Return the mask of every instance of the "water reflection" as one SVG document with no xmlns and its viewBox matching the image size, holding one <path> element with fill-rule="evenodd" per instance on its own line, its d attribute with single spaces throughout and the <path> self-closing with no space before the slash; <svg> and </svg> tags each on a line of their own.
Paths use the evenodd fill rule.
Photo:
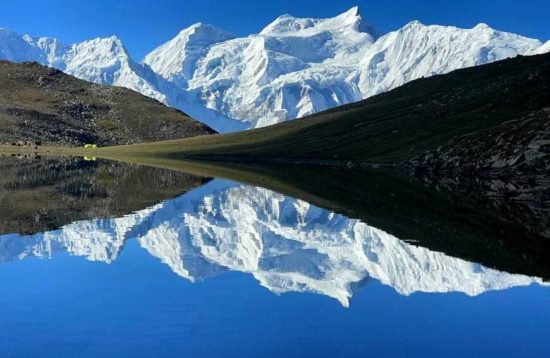
<svg viewBox="0 0 550 358">
<path fill-rule="evenodd" d="M 249 273 L 263 286 L 277 294 L 288 292 L 308 292 L 330 296 L 347 307 L 355 292 L 373 279 L 392 287 L 400 294 L 407 295 L 417 292 L 462 292 L 468 295 L 478 295 L 486 291 L 542 283 L 541 279 L 502 272 L 405 242 L 379 229 L 299 200 L 259 187 L 222 180 L 215 180 L 182 195 L 119 218 L 86 220 L 67 224 L 59 229 L 31 235 L 16 233 L 0 236 L 0 262 L 5 263 L 30 257 L 50 258 L 62 253 L 85 257 L 89 260 L 111 263 L 120 255 L 127 240 L 137 240 L 142 248 L 171 268 L 174 273 L 188 280 L 197 281 L 231 270 Z"/>
<path fill-rule="evenodd" d="M 74 158 L 35 158 L 18 160 L 18 158 L 0 158 L 0 234 L 15 232 L 27 234 L 51 230 L 74 221 L 103 217 L 117 217 L 142 209 L 166 199 L 172 198 L 188 190 L 201 185 L 209 180 L 194 175 L 170 170 L 102 161 L 91 162 Z"/>
</svg>

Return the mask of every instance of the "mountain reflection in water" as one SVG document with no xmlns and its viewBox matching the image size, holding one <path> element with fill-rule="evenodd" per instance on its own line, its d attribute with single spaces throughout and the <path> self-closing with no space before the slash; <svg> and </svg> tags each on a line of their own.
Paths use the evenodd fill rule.
<svg viewBox="0 0 550 358">
<path fill-rule="evenodd" d="M 329 296 L 348 306 L 354 293 L 371 279 L 392 287 L 400 294 L 409 295 L 415 292 L 461 292 L 473 296 L 487 291 L 534 284 L 544 284 L 541 279 L 518 274 L 506 273 L 408 243 L 382 230 L 364 223 L 264 188 L 216 179 L 198 188 L 122 217 L 84 220 L 70 223 L 54 230 L 27 235 L 20 233 L 0 235 L 0 260 L 2 264 L 31 257 L 53 258 L 58 254 L 66 253 L 109 264 L 117 259 L 128 240 L 137 240 L 142 248 L 168 266 L 176 274 L 190 281 L 200 281 L 227 271 L 237 271 L 250 274 L 263 286 L 277 294 L 288 292 L 308 292 Z"/>
</svg>

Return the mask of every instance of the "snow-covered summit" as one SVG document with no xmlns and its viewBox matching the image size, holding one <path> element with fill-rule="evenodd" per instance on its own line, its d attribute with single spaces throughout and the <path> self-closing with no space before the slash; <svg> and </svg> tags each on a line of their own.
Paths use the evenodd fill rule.
<svg viewBox="0 0 550 358">
<path fill-rule="evenodd" d="M 291 15 L 287 14 L 280 16 L 261 31 L 259 35 L 268 36 L 310 36 L 324 32 L 345 31 L 352 31 L 369 33 L 374 36 L 374 31 L 362 17 L 360 12 L 359 7 L 354 7 L 349 10 L 333 18 L 320 19 L 308 18 L 297 18 Z"/>
<path fill-rule="evenodd" d="M 196 97 L 194 101 L 215 112 L 244 123 L 251 128 L 264 126 L 309 115 L 322 110 L 362 99 L 391 89 L 415 79 L 528 53 L 540 47 L 540 41 L 492 29 L 487 24 L 480 24 L 471 29 L 462 29 L 450 26 L 423 25 L 416 20 L 393 32 L 377 38 L 357 8 L 357 6 L 335 17 L 326 19 L 300 18 L 289 15 L 280 16 L 258 34 L 213 44 L 191 69 L 170 71 L 169 75 L 160 74 L 169 81 L 181 74 L 185 77 L 185 89 Z M 171 56 L 156 50 L 157 61 Z M 155 69 L 154 63 L 146 62 Z"/>
<path fill-rule="evenodd" d="M 196 65 L 197 60 L 203 56 L 211 45 L 229 40 L 235 37 L 234 35 L 209 24 L 197 23 L 181 31 L 175 38 L 160 46 L 145 57 L 143 62 L 151 67 L 155 72 L 182 87 L 186 87 L 188 81 L 193 75 Z"/>
<path fill-rule="evenodd" d="M 192 46 L 205 47 L 220 42 L 226 41 L 236 37 L 231 33 L 213 25 L 198 22 L 181 31 L 176 37 L 176 39 L 180 39 L 185 47 Z"/>
<path fill-rule="evenodd" d="M 55 38 L 39 37 L 34 37 L 27 35 L 23 35 L 7 30 L 0 30 L 0 58 L 15 62 L 34 61 L 46 66 L 53 67 L 78 78 L 105 85 L 114 85 L 129 88 L 167 104 L 171 104 L 168 97 L 168 93 L 173 94 L 172 85 L 164 83 L 164 79 L 155 73 L 147 66 L 134 61 L 120 39 L 115 36 L 104 38 L 98 38 L 70 45 L 65 44 Z"/>
<path fill-rule="evenodd" d="M 113 84 L 118 82 L 117 74 L 125 67 L 132 67 L 132 60 L 128 52 L 119 38 L 114 36 L 106 38 L 99 38 L 72 45 L 63 55 L 63 66 L 62 70 L 80 78 L 85 78 L 96 83 L 107 84 Z"/>
</svg>

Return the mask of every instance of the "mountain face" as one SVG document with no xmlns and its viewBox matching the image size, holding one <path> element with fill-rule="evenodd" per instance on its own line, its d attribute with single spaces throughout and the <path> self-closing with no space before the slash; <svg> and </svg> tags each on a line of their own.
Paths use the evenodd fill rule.
<svg viewBox="0 0 550 358">
<path fill-rule="evenodd" d="M 98 39 L 72 45 L 65 45 L 54 39 L 29 37 L 0 29 L 0 58 L 12 61 L 34 61 L 54 67 L 80 78 L 100 83 L 127 87 L 182 110 L 219 131 L 232 131 L 240 129 L 260 127 L 301 117 L 343 104 L 357 101 L 394 88 L 414 79 L 448 72 L 460 68 L 478 65 L 514 56 L 548 52 L 550 47 L 537 40 L 494 30 L 483 23 L 471 29 L 440 26 L 427 26 L 415 21 L 398 30 L 380 37 L 364 19 L 358 8 L 354 7 L 341 15 L 327 19 L 298 18 L 288 15 L 282 15 L 257 34 L 239 38 L 213 26 L 199 23 L 181 31 L 177 36 L 148 54 L 141 65 L 133 61 L 118 38 Z"/>
<path fill-rule="evenodd" d="M 209 47 L 214 44 L 227 41 L 236 37 L 229 33 L 207 24 L 198 23 L 188 28 L 183 30 L 174 38 L 147 55 L 144 61 L 158 74 L 174 83 L 180 87 L 188 87 L 188 81 L 193 77 L 195 67 L 200 59 L 205 56 Z"/>
<path fill-rule="evenodd" d="M 75 222 L 55 231 L 26 236 L 11 234 L 0 236 L 0 263 L 33 257 L 50 258 L 57 254 L 67 253 L 106 263 L 114 262 L 122 251 L 127 240 L 137 239 L 142 248 L 171 268 L 177 275 L 192 281 L 199 281 L 227 271 L 235 271 L 249 273 L 263 286 L 275 293 L 302 292 L 322 294 L 337 300 L 347 307 L 354 293 L 371 278 L 392 287 L 400 294 L 409 295 L 415 292 L 461 292 L 473 296 L 489 291 L 533 284 L 544 284 L 540 279 L 505 273 L 407 243 L 379 229 L 289 197 L 261 188 L 216 180 L 183 195 L 121 218 Z"/>
</svg>

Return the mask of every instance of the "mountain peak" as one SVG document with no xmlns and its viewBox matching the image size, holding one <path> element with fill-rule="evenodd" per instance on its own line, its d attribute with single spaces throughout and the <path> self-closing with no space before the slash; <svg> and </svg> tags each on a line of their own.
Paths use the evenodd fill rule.
<svg viewBox="0 0 550 358">
<path fill-rule="evenodd" d="M 421 22 L 418 20 L 413 20 L 405 25 L 402 29 L 403 30 L 408 30 L 422 28 L 426 26 Z"/>
<path fill-rule="evenodd" d="M 353 20 L 361 16 L 361 12 L 358 6 L 354 6 L 345 12 L 337 16 L 336 18 L 345 19 L 349 19 Z"/>
<path fill-rule="evenodd" d="M 108 54 L 117 55 L 122 55 L 125 57 L 129 57 L 129 54 L 123 43 L 121 39 L 114 35 L 113 36 L 101 38 L 97 38 L 79 43 L 72 46 L 73 50 L 80 51 L 84 48 L 87 48 L 89 53 L 102 54 L 108 57 Z"/>
<path fill-rule="evenodd" d="M 550 51 L 550 45 L 517 35 L 493 30 L 483 23 L 474 28 L 464 29 L 452 26 L 428 25 L 415 21 L 398 30 L 379 37 L 365 20 L 359 7 L 355 6 L 331 18 L 299 18 L 288 14 L 278 17 L 259 34 L 235 39 L 233 35 L 214 26 L 200 22 L 180 31 L 171 39 L 147 55 L 143 61 L 146 66 L 138 66 L 125 49 L 117 37 L 87 41 L 79 44 L 67 45 L 50 38 L 33 38 L 17 34 L 8 30 L 0 30 L 0 58 L 16 62 L 33 60 L 87 80 L 107 84 L 125 85 L 199 117 L 223 130 L 262 126 L 297 118 L 339 105 L 360 100 L 396 87 L 414 79 L 516 56 Z"/>
<path fill-rule="evenodd" d="M 182 30 L 182 32 L 189 29 L 195 29 L 200 28 L 204 26 L 210 26 L 212 25 L 205 24 L 202 22 L 199 22 L 195 23 L 190 26 L 186 29 Z"/>
<path fill-rule="evenodd" d="M 112 36 L 102 39 L 103 40 L 110 43 L 114 44 L 121 47 L 125 47 L 124 46 L 121 39 L 115 35 L 112 35 Z"/>
<path fill-rule="evenodd" d="M 489 25 L 485 23 L 481 23 L 477 24 L 474 28 L 483 29 L 491 29 Z"/>
<path fill-rule="evenodd" d="M 374 30 L 363 18 L 359 6 L 355 6 L 350 9 L 334 18 L 333 20 L 336 24 L 342 28 L 351 27 L 360 32 L 366 32 L 374 35 Z"/>
<path fill-rule="evenodd" d="M 107 44 L 112 45 L 123 47 L 124 46 L 120 38 L 119 38 L 115 35 L 111 35 L 113 36 L 105 37 L 99 37 L 89 40 L 84 41 L 76 44 L 74 45 L 85 44 L 90 44 L 99 45 L 103 44 L 103 45 Z"/>
<path fill-rule="evenodd" d="M 485 33 L 492 33 L 497 32 L 497 31 L 485 23 L 480 23 L 478 24 L 472 28 L 473 30 Z"/>
<path fill-rule="evenodd" d="M 331 18 L 300 18 L 287 14 L 280 16 L 262 30 L 260 35 L 311 35 L 322 32 L 331 31 L 340 31 L 346 29 L 352 29 L 361 32 L 374 33 L 373 29 L 363 20 L 360 12 L 359 7 L 355 6 L 341 14 Z"/>
<path fill-rule="evenodd" d="M 212 45 L 233 39 L 235 36 L 231 33 L 212 25 L 200 22 L 192 25 L 182 30 L 172 39 L 156 48 L 144 58 L 143 62 L 158 74 L 185 87 L 188 78 L 192 76 L 194 67 L 196 62 Z"/>
<path fill-rule="evenodd" d="M 193 31 L 210 31 L 215 32 L 226 33 L 228 32 L 211 24 L 201 22 L 197 22 L 183 29 L 178 33 L 181 34 L 186 34 Z"/>
<path fill-rule="evenodd" d="M 162 46 L 169 44 L 177 44 L 178 47 L 186 47 L 191 45 L 198 46 L 208 46 L 220 42 L 229 40 L 235 37 L 232 33 L 219 28 L 213 25 L 200 22 L 198 22 L 180 31 L 177 36 Z"/>
</svg>

